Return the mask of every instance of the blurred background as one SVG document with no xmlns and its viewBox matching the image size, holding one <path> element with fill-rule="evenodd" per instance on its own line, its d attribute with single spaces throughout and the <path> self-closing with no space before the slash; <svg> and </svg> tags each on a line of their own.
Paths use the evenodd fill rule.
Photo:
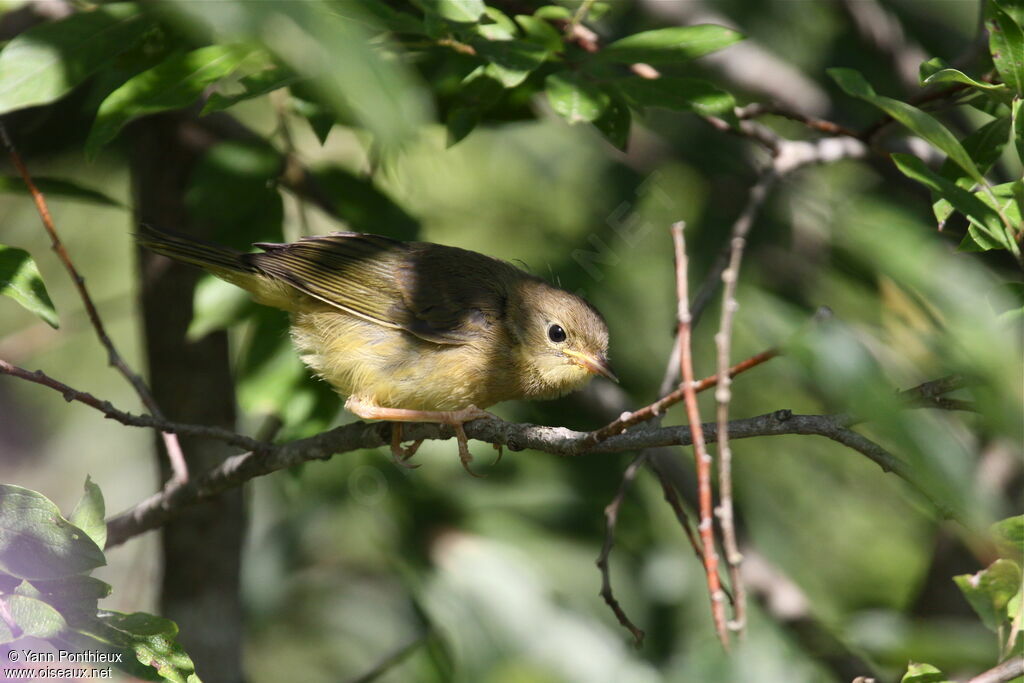
<svg viewBox="0 0 1024 683">
<path fill-rule="evenodd" d="M 958 253 L 963 224 L 937 233 L 928 195 L 880 156 L 804 168 L 778 182 L 753 226 L 739 286 L 733 361 L 800 336 L 784 356 L 736 379 L 733 418 L 786 409 L 801 413 L 852 412 L 868 420 L 857 428 L 911 464 L 934 495 L 965 515 L 966 524 L 942 521 L 925 499 L 857 453 L 817 436 L 765 437 L 734 442 L 736 509 L 752 602 L 749 630 L 738 656 L 724 656 L 711 624 L 703 572 L 655 478 L 641 471 L 622 506 L 610 570 L 617 598 L 648 637 L 639 650 L 598 595 L 604 512 L 634 454 L 565 459 L 532 451 L 510 453 L 490 468 L 491 447 L 471 441 L 484 480 L 465 476 L 451 441 L 424 443 L 416 471 L 396 468 L 385 449 L 348 453 L 254 480 L 238 501 L 240 599 L 219 611 L 215 574 L 201 602 L 174 602 L 164 570 L 233 550 L 193 527 L 173 550 L 153 532 L 108 552 L 109 566 L 96 573 L 115 587 L 103 606 L 128 611 L 144 609 L 179 620 L 182 641 L 206 681 L 243 679 L 197 653 L 201 641 L 180 614 L 237 629 L 245 681 L 348 681 L 395 657 L 381 681 L 848 681 L 858 674 L 897 681 L 910 660 L 931 662 L 952 677 L 974 674 L 995 664 L 999 645 L 957 590 L 952 575 L 976 572 L 993 559 L 982 533 L 988 524 L 1021 510 L 1021 336 L 1006 281 L 1021 281 L 1018 267 L 1005 252 Z M 676 326 L 670 223 L 686 220 L 693 287 L 709 271 L 767 157 L 752 141 L 716 130 L 692 113 L 652 109 L 635 117 L 625 152 L 588 125 L 568 125 L 544 96 L 542 74 L 505 93 L 465 138 L 450 146 L 458 83 L 475 67 L 465 54 L 399 37 L 385 50 L 377 34 L 390 20 L 367 3 L 322 3 L 339 22 L 309 23 L 281 6 L 319 3 L 147 3 L 161 34 L 54 103 L 10 114 L 6 125 L 35 177 L 60 178 L 103 193 L 99 198 L 48 193 L 53 218 L 116 343 L 133 368 L 188 366 L 153 385 L 185 406 L 168 417 L 293 440 L 354 419 L 327 388 L 308 376 L 290 349 L 284 313 L 258 308 L 226 284 L 181 268 L 170 284 L 152 285 L 168 267 L 149 258 L 141 265 L 130 235 L 138 219 L 234 245 L 349 229 L 459 246 L 505 259 L 590 299 L 607 317 L 622 394 L 598 380 L 579 394 L 553 402 L 500 404 L 494 411 L 508 420 L 590 429 L 656 398 Z M 858 68 L 880 93 L 904 99 L 918 92 L 916 65 L 925 58 L 971 55 L 978 29 L 976 1 L 788 2 L 639 0 L 595 4 L 586 23 L 603 41 L 663 26 L 716 23 L 739 30 L 747 39 L 680 68 L 733 94 L 739 103 L 774 102 L 860 130 L 881 113 L 841 92 L 823 72 L 834 65 Z M 0 379 L 0 480 L 38 490 L 70 512 L 87 474 L 102 487 L 109 514 L 125 509 L 157 490 L 161 481 L 152 433 L 119 425 L 38 385 Z M 332 54 L 330 73 L 233 104 L 200 118 L 201 105 L 136 120 L 106 147 L 85 151 L 98 106 L 120 82 L 177 49 L 245 38 L 257 42 L 301 76 L 303 66 Z M 53 330 L 9 300 L 0 300 L 0 358 L 47 374 L 132 412 L 144 411 L 130 387 L 110 367 L 28 197 L 10 183 L 0 199 L 0 241 L 33 254 L 61 319 Z M 899 409 L 895 392 L 955 372 L 973 378 L 978 414 Z M 0 40 L 74 11 L 75 3 L 4 2 Z M 718 296 L 695 331 L 696 374 L 714 373 Z M 677 480 L 687 501 L 694 500 L 690 449 L 674 449 Z M 960 105 L 942 113 L 960 135 L 989 119 Z M 992 171 L 996 183 L 1021 178 L 1021 164 L 1009 147 Z M 229 77 L 204 91 L 204 102 L 252 90 Z M 800 124 L 774 116 L 764 121 L 786 138 L 814 137 Z M 892 35 L 877 35 L 862 9 L 881 10 Z M 508 15 L 533 13 L 533 2 L 489 2 Z M 829 324 L 807 328 L 820 305 L 834 312 Z M 379 4 L 421 18 L 421 5 Z M 700 399 L 706 421 L 715 409 L 710 393 Z M 663 424 L 686 423 L 678 405 Z M 153 338 L 180 337 L 183 351 Z"/>
</svg>

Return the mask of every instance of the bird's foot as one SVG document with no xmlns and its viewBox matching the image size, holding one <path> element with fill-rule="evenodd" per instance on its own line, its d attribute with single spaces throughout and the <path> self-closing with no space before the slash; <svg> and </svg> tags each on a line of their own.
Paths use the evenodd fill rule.
<svg viewBox="0 0 1024 683">
<path fill-rule="evenodd" d="M 382 407 L 366 399 L 351 396 L 346 402 L 345 407 L 351 412 L 365 419 L 377 419 L 390 420 L 396 423 L 393 427 L 391 449 L 397 463 L 406 467 L 415 467 L 403 462 L 414 454 L 420 442 L 417 442 L 407 450 L 402 448 L 400 422 L 431 422 L 445 424 L 453 427 L 457 439 L 460 461 L 468 473 L 475 477 L 480 477 L 470 469 L 469 464 L 473 459 L 468 448 L 468 440 L 463 427 L 465 423 L 480 419 L 497 418 L 493 414 L 471 405 L 457 411 L 432 411 Z M 499 445 L 499 456 L 497 462 L 501 456 L 501 450 Z"/>
<path fill-rule="evenodd" d="M 406 462 L 415 454 L 422 443 L 422 439 L 414 442 L 408 447 L 401 446 L 402 427 L 402 423 L 398 422 L 393 422 L 391 426 L 391 451 L 395 464 L 403 468 L 410 469 L 414 469 L 419 467 L 419 465 Z"/>
</svg>

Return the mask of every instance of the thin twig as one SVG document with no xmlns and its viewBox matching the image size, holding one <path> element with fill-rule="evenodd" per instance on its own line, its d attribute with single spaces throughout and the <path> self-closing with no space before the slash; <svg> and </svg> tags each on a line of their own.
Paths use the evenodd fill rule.
<svg viewBox="0 0 1024 683">
<path fill-rule="evenodd" d="M 668 408 L 684 399 L 686 390 L 683 386 L 679 387 L 656 401 L 636 411 L 624 413 L 614 421 L 591 433 L 593 446 L 612 436 L 619 434 L 636 425 L 662 415 Z M 757 354 L 729 368 L 727 373 L 729 377 L 734 377 L 780 355 L 781 351 L 775 348 L 771 348 Z M 719 381 L 719 374 L 713 374 L 693 384 L 693 391 L 699 393 L 717 385 Z"/>
<path fill-rule="evenodd" d="M 565 32 L 566 36 L 572 37 L 577 27 L 581 25 L 586 18 L 591 8 L 594 4 L 596 0 L 582 0 L 566 27 Z"/>
<path fill-rule="evenodd" d="M 798 122 L 810 129 L 828 135 L 857 137 L 858 133 L 851 129 L 831 121 L 794 111 L 773 103 L 765 103 L 755 102 L 736 109 L 737 117 L 741 120 L 746 120 L 768 115 L 778 116 Z"/>
<path fill-rule="evenodd" d="M 107 418 L 128 426 L 158 429 L 171 434 L 209 438 L 217 440 L 254 451 L 263 451 L 269 448 L 269 444 L 216 426 L 198 425 L 178 423 L 148 415 L 136 415 L 117 409 L 109 401 L 100 399 L 87 392 L 79 391 L 47 375 L 40 370 L 29 371 L 0 359 L 0 374 L 5 374 L 51 388 L 61 394 L 67 402 L 76 401 L 89 406 L 101 412 Z"/>
<path fill-rule="evenodd" d="M 712 489 L 711 474 L 711 458 L 706 449 L 694 385 L 691 334 L 691 316 L 689 308 L 687 280 L 687 261 L 683 231 L 684 223 L 678 222 L 671 227 L 675 250 L 678 309 L 678 340 L 682 382 L 685 393 L 684 401 L 692 434 L 698 484 L 699 518 L 698 528 L 702 542 L 703 560 L 711 604 L 711 609 L 716 632 L 723 647 L 729 649 L 729 639 L 724 606 L 724 597 L 718 575 L 718 558 L 714 536 Z"/>
<path fill-rule="evenodd" d="M 403 661 L 425 642 L 430 637 L 431 632 L 427 631 L 415 639 L 391 653 L 378 662 L 373 668 L 358 676 L 348 681 L 348 683 L 371 683 L 392 669 Z"/>
<path fill-rule="evenodd" d="M 602 579 L 600 593 L 605 602 L 613 612 L 622 626 L 629 630 L 634 638 L 634 644 L 639 649 L 642 645 L 646 634 L 631 621 L 614 595 L 612 587 L 609 565 L 609 557 L 614 544 L 615 532 L 620 508 L 628 489 L 646 460 L 646 454 L 640 453 L 625 470 L 617 492 L 612 500 L 604 509 L 605 525 L 605 534 L 602 548 L 597 559 L 596 564 L 600 571 Z"/>
<path fill-rule="evenodd" d="M 84 277 L 79 273 L 58 234 L 44 196 L 35 184 L 27 168 L 9 137 L 5 126 L 0 122 L 0 138 L 7 149 L 13 164 L 21 176 L 34 202 L 43 225 L 51 240 L 51 246 L 71 278 L 83 303 L 93 328 L 100 342 L 107 351 L 109 365 L 114 366 L 131 385 L 147 409 L 159 419 L 163 416 L 145 381 L 131 369 L 118 352 L 105 327 L 86 286 Z M 184 482 L 188 480 L 188 469 L 177 437 L 174 433 L 162 432 L 162 437 L 170 463 L 174 482 Z"/>
<path fill-rule="evenodd" d="M 721 275 L 724 286 L 720 328 L 715 337 L 717 350 L 718 374 L 722 377 L 715 392 L 718 430 L 721 436 L 718 442 L 719 506 L 717 510 L 722 531 L 723 548 L 733 593 L 733 618 L 727 625 L 742 638 L 746 622 L 746 595 L 740 571 L 742 558 L 736 539 L 732 494 L 732 455 L 728 437 L 729 405 L 731 398 L 731 378 L 729 372 L 730 350 L 734 315 L 739 306 L 735 294 L 743 250 L 746 242 L 745 237 L 737 235 L 731 239 L 731 255 L 728 267 Z"/>
</svg>

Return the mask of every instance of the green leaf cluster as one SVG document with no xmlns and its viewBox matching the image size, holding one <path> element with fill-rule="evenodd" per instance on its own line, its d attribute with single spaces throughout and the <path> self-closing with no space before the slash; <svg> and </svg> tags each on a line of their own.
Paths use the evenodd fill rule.
<svg viewBox="0 0 1024 683">
<path fill-rule="evenodd" d="M 1024 165 L 1024 119 L 1022 113 L 1024 74 L 1024 14 L 1015 0 L 987 0 L 986 16 L 992 72 L 973 76 L 948 66 L 938 58 L 925 61 L 920 68 L 922 85 L 940 89 L 945 88 L 956 95 L 958 104 L 973 106 L 993 118 L 960 139 L 933 114 L 909 103 L 877 94 L 864 77 L 853 69 L 837 68 L 828 72 L 845 93 L 869 102 L 947 156 L 938 172 L 928 168 L 920 159 L 906 154 L 892 154 L 893 161 L 903 174 L 928 188 L 933 195 L 933 210 L 940 230 L 955 212 L 963 215 L 969 224 L 960 248 L 965 251 L 1006 250 L 1021 260 L 1020 240 L 1024 229 L 1024 180 L 994 186 L 985 176 L 1000 158 L 1006 145 L 1012 141 L 1020 162 Z"/>
<path fill-rule="evenodd" d="M 110 594 L 111 586 L 89 575 L 93 569 L 107 564 L 102 549 L 106 541 L 105 508 L 100 488 L 87 477 L 84 494 L 68 520 L 64 518 L 55 504 L 38 492 L 12 485 L 0 485 L 0 644 L 8 645 L 26 637 L 47 640 L 57 649 L 109 653 L 111 664 L 139 679 L 177 683 L 201 683 L 189 657 L 176 642 L 177 626 L 171 621 L 145 613 L 126 614 L 98 609 L 98 601 Z"/>
</svg>

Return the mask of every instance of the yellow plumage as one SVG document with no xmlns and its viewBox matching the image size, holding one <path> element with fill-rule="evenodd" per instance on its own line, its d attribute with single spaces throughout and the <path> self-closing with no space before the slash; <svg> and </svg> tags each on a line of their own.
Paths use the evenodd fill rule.
<svg viewBox="0 0 1024 683">
<path fill-rule="evenodd" d="M 348 400 L 347 407 L 363 417 L 397 420 L 443 421 L 458 425 L 482 416 L 481 408 L 515 398 L 543 399 L 556 397 L 580 387 L 595 373 L 614 378 L 607 365 L 608 330 L 600 314 L 582 299 L 503 262 L 474 252 L 428 243 L 407 243 L 371 235 L 343 233 L 307 238 L 293 244 L 257 244 L 265 251 L 249 254 L 144 227 L 138 236 L 140 244 L 156 252 L 198 266 L 250 292 L 257 302 L 289 312 L 293 342 L 304 363 Z M 464 463 L 469 455 L 460 441 Z"/>
</svg>

